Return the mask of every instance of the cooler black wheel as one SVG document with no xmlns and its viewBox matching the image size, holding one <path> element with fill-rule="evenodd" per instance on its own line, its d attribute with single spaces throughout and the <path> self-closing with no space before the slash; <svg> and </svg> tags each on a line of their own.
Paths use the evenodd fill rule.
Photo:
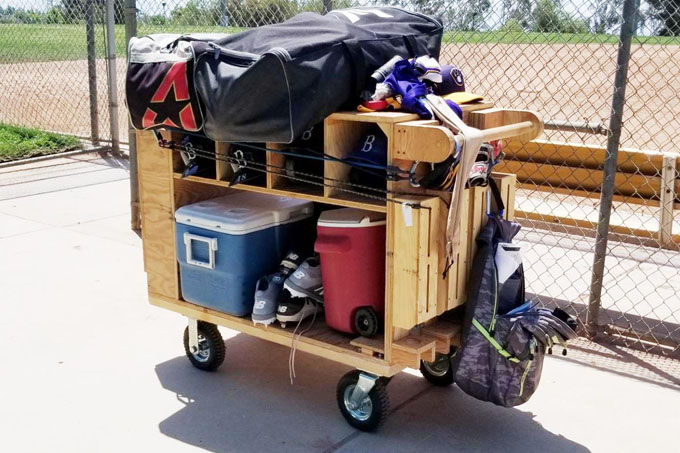
<svg viewBox="0 0 680 453">
<path fill-rule="evenodd" d="M 455 353 L 455 348 L 452 348 L 448 354 L 437 353 L 434 362 L 421 361 L 420 370 L 424 378 L 433 385 L 445 387 L 451 385 L 454 381 L 453 372 L 451 362 L 451 358 Z"/>
<path fill-rule="evenodd" d="M 386 420 L 389 409 L 389 401 L 386 389 L 388 380 L 382 377 L 378 377 L 373 387 L 361 401 L 357 402 L 353 402 L 351 397 L 358 382 L 361 373 L 358 369 L 348 373 L 342 377 L 338 384 L 336 395 L 339 408 L 346 421 L 353 427 L 362 431 L 373 431 Z"/>
<path fill-rule="evenodd" d="M 373 337 L 379 330 L 378 318 L 374 310 L 369 307 L 361 307 L 355 312 L 354 319 L 354 327 L 356 332 L 360 335 L 366 337 Z"/>
<path fill-rule="evenodd" d="M 217 327 L 213 324 L 200 321 L 198 323 L 198 333 L 199 351 L 192 352 L 189 345 L 189 329 L 185 327 L 183 341 L 186 354 L 193 366 L 204 371 L 216 371 L 224 361 L 226 350 L 223 339 Z"/>
</svg>

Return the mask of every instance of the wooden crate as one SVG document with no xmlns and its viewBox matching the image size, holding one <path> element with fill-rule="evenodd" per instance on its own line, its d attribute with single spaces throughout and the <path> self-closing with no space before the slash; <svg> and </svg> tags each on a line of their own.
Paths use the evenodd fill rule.
<svg viewBox="0 0 680 453">
<path fill-rule="evenodd" d="M 387 213 L 385 329 L 383 336 L 369 339 L 338 333 L 319 322 L 299 339 L 298 349 L 383 376 L 391 376 L 408 366 L 417 367 L 420 360 L 434 360 L 434 352 L 445 352 L 456 339 L 458 327 L 438 319 L 440 315 L 464 303 L 468 270 L 474 251 L 474 238 L 486 220 L 486 188 L 467 189 L 465 193 L 467 209 L 463 214 L 462 241 L 455 264 L 444 278 L 444 240 L 450 194 L 422 190 L 403 183 L 388 183 L 389 200 L 348 193 L 337 188 L 291 182 L 281 174 L 270 174 L 258 184 L 241 184 L 231 187 L 232 168 L 218 157 L 227 153 L 228 144 L 217 143 L 214 178 L 181 177 L 182 164 L 176 152 L 159 147 L 151 132 L 140 132 L 137 136 L 145 269 L 147 273 L 150 303 L 192 318 L 220 325 L 280 344 L 292 345 L 292 328 L 254 326 L 249 318 L 240 318 L 196 305 L 182 300 L 175 250 L 174 212 L 181 206 L 240 190 L 282 195 L 328 205 L 358 208 Z M 333 114 L 325 120 L 325 153 L 335 157 L 346 157 L 370 123 L 376 124 L 388 137 L 388 163 L 408 168 L 419 154 L 425 140 L 418 147 L 416 115 L 406 113 L 363 113 L 350 112 Z M 515 180 L 513 175 L 493 175 L 501 188 L 508 218 L 512 218 Z M 346 166 L 326 160 L 323 171 L 326 181 L 343 182 L 349 178 Z M 435 125 L 426 131 L 439 146 L 432 149 L 434 155 L 441 154 L 445 144 Z M 283 155 L 267 152 L 266 165 L 282 168 Z M 473 110 L 489 106 L 466 107 L 468 120 L 473 121 Z M 407 125 L 409 140 L 399 139 L 403 125 Z M 273 149 L 282 146 L 268 142 L 267 147 Z M 165 137 L 178 141 L 179 135 Z"/>
</svg>

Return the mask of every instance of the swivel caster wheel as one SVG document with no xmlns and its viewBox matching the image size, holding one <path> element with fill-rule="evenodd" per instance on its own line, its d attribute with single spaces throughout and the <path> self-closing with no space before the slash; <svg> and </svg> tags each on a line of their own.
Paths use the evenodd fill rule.
<svg viewBox="0 0 680 453">
<path fill-rule="evenodd" d="M 190 346 L 189 335 L 189 326 L 185 329 L 183 338 L 184 348 L 187 356 L 194 367 L 204 371 L 216 371 L 224 361 L 226 350 L 223 339 L 216 325 L 205 322 L 197 321 L 197 328 L 198 346 L 194 347 Z"/>
<path fill-rule="evenodd" d="M 348 373 L 342 377 L 338 384 L 336 395 L 339 408 L 346 421 L 353 427 L 362 431 L 373 431 L 386 420 L 389 409 L 389 401 L 386 389 L 387 379 L 356 370 Z"/>
<path fill-rule="evenodd" d="M 453 371 L 451 363 L 451 358 L 455 355 L 456 349 L 451 347 L 451 351 L 447 354 L 437 353 L 434 362 L 421 361 L 420 370 L 424 378 L 433 385 L 445 387 L 451 385 L 454 381 Z"/>
</svg>

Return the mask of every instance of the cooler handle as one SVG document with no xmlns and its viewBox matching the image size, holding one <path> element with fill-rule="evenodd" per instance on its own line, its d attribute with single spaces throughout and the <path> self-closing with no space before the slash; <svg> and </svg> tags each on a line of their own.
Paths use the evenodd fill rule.
<svg viewBox="0 0 680 453">
<path fill-rule="evenodd" d="M 314 248 L 316 252 L 323 253 L 343 253 L 348 252 L 351 248 L 351 244 L 350 240 L 346 237 L 335 237 L 331 236 L 319 235 L 315 243 Z"/>
<path fill-rule="evenodd" d="M 188 264 L 210 269 L 215 269 L 215 253 L 218 248 L 217 238 L 206 237 L 186 232 L 185 232 L 183 236 L 186 252 L 186 260 Z M 195 259 L 194 260 L 192 249 L 192 241 L 202 242 L 207 244 L 209 249 L 209 258 L 207 262 Z"/>
</svg>

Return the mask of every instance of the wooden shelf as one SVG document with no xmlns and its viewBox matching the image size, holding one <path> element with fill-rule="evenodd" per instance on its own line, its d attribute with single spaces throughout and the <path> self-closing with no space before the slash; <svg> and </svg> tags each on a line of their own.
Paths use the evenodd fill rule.
<svg viewBox="0 0 680 453">
<path fill-rule="evenodd" d="M 381 123 L 397 123 L 422 119 L 418 114 L 400 111 L 387 111 L 369 112 L 347 111 L 345 112 L 338 112 L 333 114 L 328 117 L 329 120 Z M 467 112 L 487 109 L 494 106 L 493 102 L 482 101 L 468 104 L 461 104 L 460 106 L 463 112 Z"/>
<path fill-rule="evenodd" d="M 378 212 L 386 212 L 386 207 L 383 201 L 367 198 L 352 194 L 343 194 L 331 197 L 323 197 L 321 187 L 318 189 L 310 185 L 305 185 L 298 187 L 287 189 L 272 189 L 260 186 L 256 186 L 245 184 L 240 184 L 233 186 L 227 181 L 223 181 L 193 176 L 183 178 L 180 173 L 174 173 L 173 178 L 181 180 L 234 189 L 248 191 L 284 196 L 337 206 L 358 208 Z"/>
<path fill-rule="evenodd" d="M 297 349 L 357 368 L 384 376 L 391 376 L 399 372 L 404 367 L 397 364 L 390 365 L 387 361 L 358 352 L 351 343 L 355 337 L 334 331 L 326 326 L 320 319 L 310 330 L 300 337 L 297 343 Z M 284 329 L 278 326 L 272 325 L 266 327 L 261 325 L 254 325 L 249 318 L 241 318 L 233 316 L 184 301 L 151 293 L 149 296 L 150 304 L 177 312 L 189 317 L 223 326 L 246 334 L 279 344 L 291 347 L 293 339 L 293 328 Z"/>
</svg>

